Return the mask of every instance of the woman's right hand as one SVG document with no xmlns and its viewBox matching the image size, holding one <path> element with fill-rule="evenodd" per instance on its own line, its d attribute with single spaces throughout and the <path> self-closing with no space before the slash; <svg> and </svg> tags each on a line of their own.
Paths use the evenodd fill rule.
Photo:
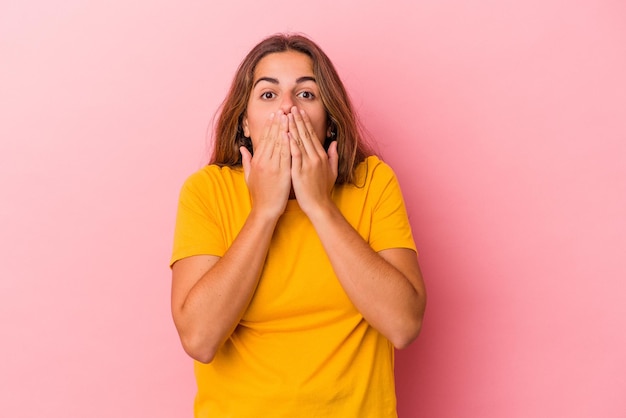
<svg viewBox="0 0 626 418">
<path fill-rule="evenodd" d="M 281 216 L 286 207 L 291 188 L 291 157 L 288 130 L 288 117 L 280 110 L 269 115 L 262 137 L 253 142 L 254 150 L 254 157 L 245 147 L 241 147 L 242 164 L 246 181 L 252 201 L 252 210 L 276 219 Z"/>
</svg>

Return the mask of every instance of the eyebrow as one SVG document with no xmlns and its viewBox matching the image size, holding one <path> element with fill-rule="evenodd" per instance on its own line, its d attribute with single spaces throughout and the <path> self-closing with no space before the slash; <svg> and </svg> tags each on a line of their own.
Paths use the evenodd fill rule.
<svg viewBox="0 0 626 418">
<path fill-rule="evenodd" d="M 253 88 L 261 81 L 265 81 L 276 85 L 280 84 L 278 79 L 269 77 L 261 77 L 254 83 Z M 315 77 L 309 76 L 303 76 L 296 79 L 296 84 L 299 84 L 307 81 L 311 81 L 316 82 L 316 81 Z"/>
</svg>

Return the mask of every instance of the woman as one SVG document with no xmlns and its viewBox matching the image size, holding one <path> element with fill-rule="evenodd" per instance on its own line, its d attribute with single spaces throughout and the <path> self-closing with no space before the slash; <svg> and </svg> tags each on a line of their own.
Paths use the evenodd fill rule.
<svg viewBox="0 0 626 418">
<path fill-rule="evenodd" d="M 396 417 L 396 406 L 393 369 L 393 349 L 406 347 L 419 333 L 425 306 L 425 290 L 400 189 L 391 168 L 370 153 L 362 140 L 347 93 L 330 60 L 316 44 L 301 35 L 275 35 L 257 44 L 242 62 L 221 110 L 216 129 L 212 163 L 191 176 L 182 187 L 177 218 L 172 264 L 172 313 L 183 347 L 194 361 L 198 390 L 194 408 L 196 417 Z"/>
</svg>

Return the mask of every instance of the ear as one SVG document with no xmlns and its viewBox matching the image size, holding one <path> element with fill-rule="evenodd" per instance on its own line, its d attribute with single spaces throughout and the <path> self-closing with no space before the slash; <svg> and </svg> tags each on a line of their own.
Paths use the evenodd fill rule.
<svg viewBox="0 0 626 418">
<path fill-rule="evenodd" d="M 334 139 L 334 137 L 336 134 L 336 126 L 334 122 L 329 117 L 328 119 L 326 135 L 326 138 L 330 139 Z"/>
<path fill-rule="evenodd" d="M 244 116 L 243 120 L 242 121 L 242 125 L 244 136 L 249 138 L 250 136 L 250 132 L 248 124 L 247 116 Z"/>
</svg>

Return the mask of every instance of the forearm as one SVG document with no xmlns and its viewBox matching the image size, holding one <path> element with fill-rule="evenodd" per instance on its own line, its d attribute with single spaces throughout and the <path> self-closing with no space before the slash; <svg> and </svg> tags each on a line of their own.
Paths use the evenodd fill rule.
<svg viewBox="0 0 626 418">
<path fill-rule="evenodd" d="M 207 270 L 199 266 L 193 266 L 196 272 L 188 270 L 179 272 L 188 276 L 196 274 L 195 284 L 188 290 L 178 307 L 174 309 L 174 319 L 185 350 L 195 359 L 205 362 L 211 361 L 216 352 L 237 326 L 251 299 L 257 285 L 277 220 L 252 211 L 250 215 L 229 249 Z"/>
<path fill-rule="evenodd" d="M 396 267 L 375 251 L 369 245 L 347 221 L 336 206 L 331 202 L 309 216 L 319 236 L 338 278 L 351 301 L 369 323 L 391 341 L 396 347 L 401 348 L 409 344 L 419 333 L 425 306 L 426 297 L 415 253 L 411 250 L 402 250 L 401 259 L 406 260 L 407 253 L 416 260 L 407 262 L 396 263 L 403 271 Z"/>
</svg>

